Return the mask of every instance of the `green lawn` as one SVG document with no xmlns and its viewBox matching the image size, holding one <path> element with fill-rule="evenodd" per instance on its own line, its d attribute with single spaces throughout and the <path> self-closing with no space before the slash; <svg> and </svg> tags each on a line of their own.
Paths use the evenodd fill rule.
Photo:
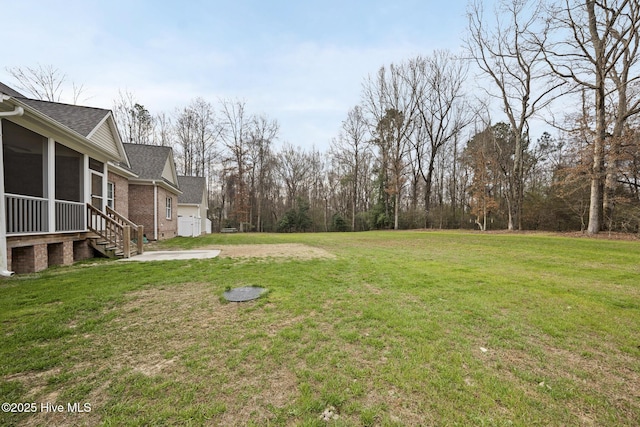
<svg viewBox="0 0 640 427">
<path fill-rule="evenodd" d="M 197 239 L 178 238 L 158 245 L 162 248 L 195 248 L 215 245 L 297 243 L 325 249 L 335 258 L 233 258 L 145 263 L 93 262 L 0 280 L 0 388 L 3 402 L 37 403 L 36 414 L 0 413 L 0 425 L 330 425 L 591 426 L 640 425 L 640 242 L 569 238 L 537 234 L 487 234 L 456 232 L 369 232 L 365 233 L 213 235 Z M 266 296 L 249 303 L 227 303 L 221 298 L 225 289 L 253 285 L 268 288 Z M 67 403 L 89 404 L 90 412 L 69 413 Z M 332 405 L 338 418 L 327 423 L 319 418 Z M 47 402 L 64 405 L 65 412 L 45 412 Z"/>
</svg>

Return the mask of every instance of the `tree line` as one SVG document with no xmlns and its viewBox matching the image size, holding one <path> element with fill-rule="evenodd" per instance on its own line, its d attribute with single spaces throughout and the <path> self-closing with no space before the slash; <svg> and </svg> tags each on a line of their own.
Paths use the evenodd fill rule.
<svg viewBox="0 0 640 427">
<path fill-rule="evenodd" d="M 120 93 L 113 109 L 124 142 L 173 146 L 180 174 L 207 177 L 209 192 L 209 215 L 218 227 L 236 227 L 244 231 L 335 231 L 414 228 L 458 228 L 565 231 L 582 230 L 592 234 L 605 230 L 637 232 L 640 221 L 640 145 L 638 115 L 640 111 L 640 52 L 640 6 L 636 0 L 561 0 L 545 2 L 518 0 L 499 0 L 494 9 L 485 11 L 481 0 L 468 3 L 468 27 L 461 52 L 439 50 L 384 66 L 362 80 L 361 100 L 348 111 L 328 150 L 305 149 L 287 142 L 277 144 L 280 127 L 276 119 L 250 112 L 246 101 L 234 99 L 210 101 L 198 97 L 170 114 L 153 115 L 129 93 Z M 546 122 L 547 131 L 532 136 L 532 121 Z"/>
</svg>

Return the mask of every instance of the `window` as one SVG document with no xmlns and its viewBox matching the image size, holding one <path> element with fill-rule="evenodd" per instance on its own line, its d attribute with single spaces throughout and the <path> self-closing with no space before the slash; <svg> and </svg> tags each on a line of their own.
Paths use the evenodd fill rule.
<svg viewBox="0 0 640 427">
<path fill-rule="evenodd" d="M 105 164 L 93 158 L 89 158 L 89 168 L 94 171 L 98 172 L 103 173 L 104 165 Z"/>
<path fill-rule="evenodd" d="M 172 217 L 172 200 L 169 196 L 167 199 L 166 197 L 166 219 L 171 219 Z"/>
<path fill-rule="evenodd" d="M 111 209 L 115 209 L 115 183 L 111 182 L 107 182 L 107 204 Z"/>
</svg>

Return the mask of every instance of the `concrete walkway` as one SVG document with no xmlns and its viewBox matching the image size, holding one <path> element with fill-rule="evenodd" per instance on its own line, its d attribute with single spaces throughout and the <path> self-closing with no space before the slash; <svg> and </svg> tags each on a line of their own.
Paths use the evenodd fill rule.
<svg viewBox="0 0 640 427">
<path fill-rule="evenodd" d="M 175 251 L 148 251 L 130 258 L 124 258 L 120 261 L 160 261 L 177 260 L 200 259 L 215 258 L 220 254 L 221 250 L 187 250 L 181 251 L 177 250 Z"/>
</svg>

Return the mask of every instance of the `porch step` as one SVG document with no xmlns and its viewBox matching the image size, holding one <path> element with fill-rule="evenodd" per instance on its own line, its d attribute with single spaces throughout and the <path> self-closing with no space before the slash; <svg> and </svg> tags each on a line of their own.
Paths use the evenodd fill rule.
<svg viewBox="0 0 640 427">
<path fill-rule="evenodd" d="M 105 257 L 110 258 L 117 258 L 119 259 L 124 257 L 124 252 L 120 249 L 112 245 L 108 242 L 101 240 L 97 237 L 90 237 L 88 240 L 91 247 L 100 254 Z M 131 250 L 131 256 L 138 255 L 134 246 Z"/>
</svg>

